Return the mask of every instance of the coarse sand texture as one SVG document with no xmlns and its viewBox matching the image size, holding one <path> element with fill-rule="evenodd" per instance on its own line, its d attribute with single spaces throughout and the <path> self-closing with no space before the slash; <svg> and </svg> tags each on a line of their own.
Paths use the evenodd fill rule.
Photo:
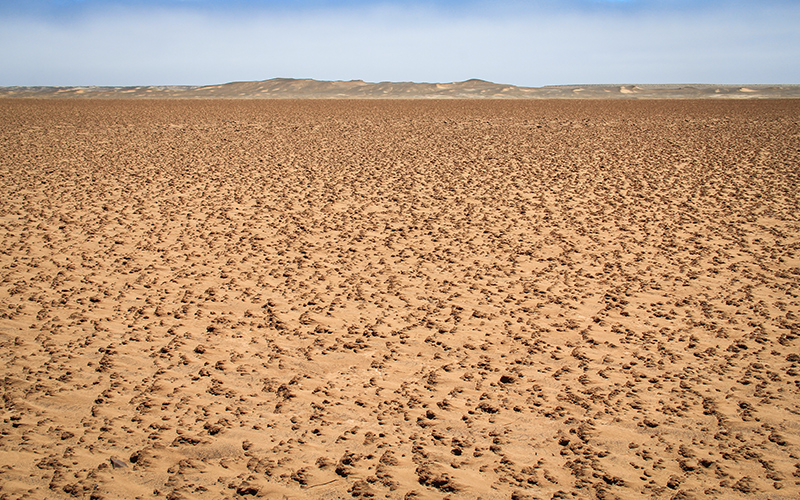
<svg viewBox="0 0 800 500">
<path fill-rule="evenodd" d="M 521 101 L 405 100 L 72 100 L 2 99 L 0 109 L 0 499 L 384 498 L 393 499 L 795 499 L 800 490 L 800 100 Z"/>
</svg>

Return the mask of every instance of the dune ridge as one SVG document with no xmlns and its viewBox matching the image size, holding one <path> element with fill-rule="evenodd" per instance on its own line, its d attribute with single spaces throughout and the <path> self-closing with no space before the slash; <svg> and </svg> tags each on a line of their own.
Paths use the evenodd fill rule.
<svg viewBox="0 0 800 500">
<path fill-rule="evenodd" d="M 275 78 L 262 81 L 240 82 L 202 86 L 76 87 L 0 87 L 0 97 L 73 98 L 137 98 L 242 99 L 767 99 L 800 97 L 800 85 L 714 85 L 702 84 L 626 85 L 559 85 L 540 87 L 523 87 L 493 83 L 478 79 L 448 83 L 387 82 L 371 83 L 360 80 L 342 81 L 321 81 L 309 79 Z"/>
<path fill-rule="evenodd" d="M 800 229 L 798 101 L 540 101 L 229 101 L 31 100 L 0 100 L 0 405 L 0 495 L 4 498 L 464 498 L 471 499 L 644 498 L 796 498 L 800 490 L 798 414 L 800 410 Z"/>
</svg>

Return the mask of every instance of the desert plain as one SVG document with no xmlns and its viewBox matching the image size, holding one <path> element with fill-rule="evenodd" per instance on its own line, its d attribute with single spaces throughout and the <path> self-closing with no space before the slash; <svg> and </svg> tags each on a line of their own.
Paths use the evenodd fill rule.
<svg viewBox="0 0 800 500">
<path fill-rule="evenodd" d="M 0 498 L 289 498 L 490 499 L 799 498 L 800 488 L 800 100 L 725 101 L 695 100 L 626 101 L 92 100 L 0 99 L 0 405 Z"/>
</svg>

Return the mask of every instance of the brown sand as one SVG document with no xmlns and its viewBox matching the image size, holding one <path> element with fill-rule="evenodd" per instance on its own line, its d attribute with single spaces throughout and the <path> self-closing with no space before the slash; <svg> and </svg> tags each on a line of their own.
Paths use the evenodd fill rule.
<svg viewBox="0 0 800 500">
<path fill-rule="evenodd" d="M 0 100 L 0 359 L 2 386 L 0 433 L 0 498 L 442 498 L 798 498 L 800 484 L 800 101 L 606 101 L 556 102 L 458 101 L 72 101 Z"/>
</svg>

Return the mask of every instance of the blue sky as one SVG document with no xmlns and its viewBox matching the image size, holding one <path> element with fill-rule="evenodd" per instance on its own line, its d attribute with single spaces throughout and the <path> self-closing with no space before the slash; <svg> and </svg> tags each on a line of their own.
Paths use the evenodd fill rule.
<svg viewBox="0 0 800 500">
<path fill-rule="evenodd" d="M 285 77 L 330 80 L 449 82 L 475 78 L 524 86 L 597 83 L 800 83 L 800 0 L 620 0 L 446 1 L 299 0 L 293 2 L 274 0 L 37 0 L 0 2 L 0 86 L 27 85 L 196 85 Z"/>
</svg>

